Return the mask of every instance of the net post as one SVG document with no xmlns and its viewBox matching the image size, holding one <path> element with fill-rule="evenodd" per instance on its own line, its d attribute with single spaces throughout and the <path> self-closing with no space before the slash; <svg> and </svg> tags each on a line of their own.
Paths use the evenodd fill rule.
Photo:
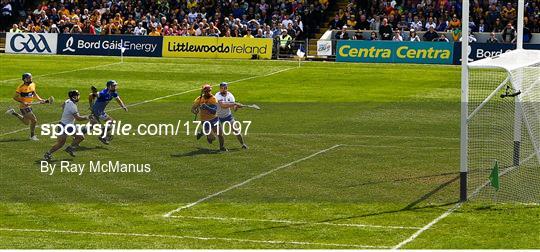
<svg viewBox="0 0 540 252">
<path fill-rule="evenodd" d="M 467 185 L 468 163 L 468 158 L 467 154 L 468 146 L 468 124 L 467 120 L 468 116 L 468 83 L 469 79 L 468 72 L 468 58 L 469 36 L 469 0 L 463 0 L 462 11 L 462 33 L 461 56 L 461 112 L 460 135 L 460 201 L 467 201 Z"/>
<path fill-rule="evenodd" d="M 513 165 L 515 166 L 519 166 L 520 164 L 520 151 L 521 147 L 522 127 L 522 123 L 523 117 L 521 105 L 521 100 L 519 96 L 519 95 L 514 98 L 515 107 L 514 112 L 514 134 L 513 141 L 514 139 L 513 152 Z M 515 85 L 515 87 L 521 88 L 521 78 L 519 78 L 523 76 L 518 76 L 518 78 L 514 78 L 514 82 L 517 79 L 519 85 Z"/>
<path fill-rule="evenodd" d="M 518 0 L 518 4 L 517 23 L 517 28 L 516 26 L 517 32 L 517 38 L 516 49 L 523 49 L 523 38 L 524 18 L 524 9 L 525 5 L 524 0 Z"/>
</svg>

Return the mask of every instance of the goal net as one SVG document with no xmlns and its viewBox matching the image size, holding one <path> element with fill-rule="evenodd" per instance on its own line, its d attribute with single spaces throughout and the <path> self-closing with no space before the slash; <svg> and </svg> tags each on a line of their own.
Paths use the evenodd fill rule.
<svg viewBox="0 0 540 252">
<path fill-rule="evenodd" d="M 467 149 L 468 183 L 469 199 L 481 199 L 494 200 L 500 202 L 509 202 L 540 203 L 540 51 L 518 49 L 493 58 L 488 58 L 470 63 L 468 69 L 469 73 L 468 92 Z M 498 169 L 493 170 L 497 161 Z"/>
</svg>

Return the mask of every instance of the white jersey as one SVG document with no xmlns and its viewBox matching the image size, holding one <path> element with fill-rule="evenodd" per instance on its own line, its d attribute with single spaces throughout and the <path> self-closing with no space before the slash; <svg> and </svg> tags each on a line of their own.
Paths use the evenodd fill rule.
<svg viewBox="0 0 540 252">
<path fill-rule="evenodd" d="M 215 97 L 218 102 L 217 116 L 220 118 L 224 118 L 230 115 L 231 115 L 231 109 L 229 108 L 220 108 L 222 107 L 218 104 L 221 102 L 226 103 L 235 103 L 235 99 L 232 93 L 229 92 L 224 96 L 219 92 L 215 94 Z"/>
<path fill-rule="evenodd" d="M 65 125 L 74 124 L 75 124 L 75 114 L 78 114 L 78 110 L 77 105 L 71 100 L 69 99 L 64 102 L 62 118 L 61 118 L 60 122 Z"/>
</svg>

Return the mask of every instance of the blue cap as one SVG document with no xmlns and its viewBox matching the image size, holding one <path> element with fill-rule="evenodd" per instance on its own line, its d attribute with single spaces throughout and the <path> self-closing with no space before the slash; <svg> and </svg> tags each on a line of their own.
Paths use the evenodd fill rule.
<svg viewBox="0 0 540 252">
<path fill-rule="evenodd" d="M 222 87 L 228 87 L 228 83 L 226 82 L 221 82 L 219 86 Z"/>
</svg>

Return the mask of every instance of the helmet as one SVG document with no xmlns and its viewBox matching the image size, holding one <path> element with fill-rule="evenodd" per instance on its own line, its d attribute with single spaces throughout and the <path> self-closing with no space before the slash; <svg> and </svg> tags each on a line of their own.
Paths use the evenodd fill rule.
<svg viewBox="0 0 540 252">
<path fill-rule="evenodd" d="M 27 77 L 32 77 L 32 74 L 30 73 L 24 73 L 22 76 L 22 80 L 24 81 Z"/>
<path fill-rule="evenodd" d="M 80 92 L 77 90 L 70 90 L 68 93 L 68 97 L 71 99 L 76 96 L 80 96 Z"/>
<path fill-rule="evenodd" d="M 116 86 L 117 84 L 118 83 L 114 80 L 109 80 L 106 85 L 107 87 L 108 88 L 112 86 Z"/>
<path fill-rule="evenodd" d="M 205 84 L 202 86 L 202 90 L 203 92 L 206 91 L 210 91 L 212 90 L 212 86 L 209 84 Z"/>
</svg>

